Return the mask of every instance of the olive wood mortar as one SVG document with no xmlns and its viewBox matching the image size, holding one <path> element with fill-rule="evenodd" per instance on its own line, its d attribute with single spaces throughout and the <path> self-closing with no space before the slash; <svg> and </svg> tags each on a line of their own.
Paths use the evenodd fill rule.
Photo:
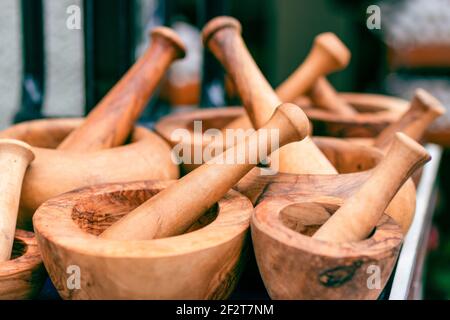
<svg viewBox="0 0 450 320">
<path fill-rule="evenodd" d="M 253 207 L 249 200 L 235 191 L 231 190 L 184 234 L 173 237 L 149 240 L 125 241 L 105 239 L 96 236 L 162 190 L 175 182 L 171 181 L 144 181 L 89 187 L 64 194 L 45 202 L 37 211 L 33 219 L 39 245 L 45 265 L 52 281 L 63 299 L 226 299 L 233 290 L 242 270 L 248 238 L 249 222 Z M 81 271 L 81 290 L 70 290 L 66 284 L 68 275 L 65 268 L 71 265 L 78 265 Z"/>
<path fill-rule="evenodd" d="M 39 293 L 47 276 L 42 260 L 35 236 L 32 232 L 17 229 L 15 233 L 14 242 L 11 258 L 11 260 L 0 263 L 0 300 L 7 300 L 30 299 L 36 297 Z"/>
<path fill-rule="evenodd" d="M 85 186 L 101 183 L 130 181 L 145 179 L 175 179 L 179 177 L 179 168 L 171 159 L 169 146 L 158 136 L 145 128 L 139 127 L 135 128 L 129 144 L 114 148 L 85 153 L 69 152 L 55 149 L 64 138 L 83 123 L 83 119 L 57 119 L 53 120 L 38 120 L 18 124 L 0 132 L 0 138 L 11 138 L 23 141 L 31 145 L 36 158 L 30 166 L 25 175 L 21 197 L 18 226 L 22 228 L 31 229 L 31 217 L 40 204 L 52 197 L 71 190 Z"/>
<path fill-rule="evenodd" d="M 369 177 L 370 171 L 379 162 L 383 155 L 381 151 L 376 148 L 349 142 L 344 140 L 326 137 L 313 137 L 313 140 L 338 171 L 340 175 L 296 175 L 279 172 L 275 175 L 261 175 L 263 168 L 255 168 L 240 181 L 235 188 L 240 192 L 246 195 L 255 204 L 264 199 L 282 194 L 314 193 L 316 195 L 327 195 L 341 197 L 346 197 L 351 194 Z M 212 109 L 169 115 L 156 124 L 155 130 L 173 147 L 180 143 L 184 145 L 184 149 L 191 149 L 191 164 L 181 163 L 183 171 L 188 172 L 201 164 L 194 164 L 194 152 L 200 152 L 211 143 L 217 143 L 216 148 L 221 150 L 225 149 L 221 140 L 211 140 L 206 136 L 193 135 L 194 121 L 201 120 L 203 132 L 211 128 L 220 129 L 242 116 L 245 112 L 242 107 Z M 412 220 L 415 208 L 415 188 L 414 183 L 408 181 L 394 199 L 387 211 L 398 218 L 405 234 Z M 182 129 L 191 134 L 181 136 L 173 134 L 176 129 Z"/>
<path fill-rule="evenodd" d="M 369 179 L 341 205 L 335 198 L 310 198 L 303 196 L 293 198 L 285 197 L 273 198 L 262 202 L 257 208 L 252 220 L 252 236 L 259 268 L 271 297 L 281 299 L 361 299 L 376 298 L 384 286 L 392 270 L 399 251 L 402 235 L 399 226 L 383 214 L 389 203 L 403 184 L 415 171 L 429 161 L 430 157 L 422 146 L 404 134 L 398 133 L 385 157 L 373 171 Z M 370 283 L 370 268 L 377 268 L 378 284 Z M 298 233 L 302 233 L 313 237 L 309 238 Z M 336 210 L 336 203 L 340 207 Z"/>
</svg>

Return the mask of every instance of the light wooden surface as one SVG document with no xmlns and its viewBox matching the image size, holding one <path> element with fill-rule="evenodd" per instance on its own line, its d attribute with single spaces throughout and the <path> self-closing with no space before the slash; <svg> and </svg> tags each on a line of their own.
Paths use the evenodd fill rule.
<svg viewBox="0 0 450 320">
<path fill-rule="evenodd" d="M 292 142 L 302 140 L 309 132 L 309 122 L 301 109 L 294 105 L 287 103 L 278 107 L 265 125 L 246 138 L 182 178 L 176 183 L 152 198 L 106 230 L 99 236 L 103 238 L 123 240 L 130 239 L 138 239 L 145 240 L 170 236 L 181 234 L 209 208 L 215 203 L 246 174 L 254 167 L 279 147 Z M 270 130 L 278 130 L 278 140 L 276 146 L 271 139 Z M 235 157 L 238 153 L 243 156 L 240 161 Z"/>
<path fill-rule="evenodd" d="M 20 140 L 32 145 L 36 158 L 27 171 L 25 175 L 21 198 L 18 226 L 31 230 L 31 218 L 38 206 L 51 197 L 81 187 L 101 183 L 130 181 L 142 179 L 176 179 L 179 175 L 179 167 L 173 163 L 170 154 L 170 148 L 160 137 L 146 129 L 138 127 L 133 132 L 130 144 L 115 148 L 86 153 L 73 153 L 54 149 L 68 134 L 82 123 L 82 119 L 56 119 L 54 120 L 37 120 L 16 125 L 0 133 L 0 138 L 12 138 Z"/>
<path fill-rule="evenodd" d="M 96 237 L 106 228 L 159 192 L 172 185 L 175 181 L 144 181 L 91 187 L 70 192 L 49 200 L 38 209 L 33 219 L 39 244 L 45 264 L 52 281 L 63 299 L 226 299 L 234 289 L 246 260 L 249 222 L 253 207 L 249 200 L 235 191 L 231 190 L 184 234 L 173 237 L 142 241 L 117 241 Z M 69 265 L 80 266 L 81 282 L 79 290 L 71 290 L 66 286 L 68 274 L 66 270 Z"/>
<path fill-rule="evenodd" d="M 384 158 L 375 168 L 369 178 L 354 195 L 347 199 L 344 203 L 321 227 L 313 236 L 313 238 L 319 240 L 339 243 L 363 240 L 371 233 L 396 193 L 415 171 L 429 161 L 430 157 L 426 150 L 418 143 L 404 134 L 397 132 L 389 150 Z"/>
<path fill-rule="evenodd" d="M 281 101 L 262 74 L 247 49 L 241 35 L 241 27 L 238 21 L 230 17 L 220 17 L 212 19 L 204 28 L 202 36 L 204 43 L 213 53 L 222 64 L 235 85 L 243 104 L 254 127 L 259 128 L 268 120 Z M 326 158 L 314 144 L 308 136 L 304 141 L 290 144 L 280 149 L 279 153 L 271 156 L 272 164 L 282 172 L 302 174 L 326 173 L 331 174 L 337 173 L 333 167 Z M 322 50 L 320 45 L 315 50 Z"/>
<path fill-rule="evenodd" d="M 8 261 L 0 263 L 0 300 L 32 299 L 38 295 L 47 276 L 37 244 L 36 239 L 33 233 L 17 229 L 15 233 L 14 246 L 13 245 L 12 259 Z"/>
<path fill-rule="evenodd" d="M 10 260 L 16 227 L 19 205 L 23 179 L 26 170 L 31 161 L 35 158 L 30 146 L 20 141 L 11 139 L 0 139 L 0 168 L 2 168 L 2 172 L 0 176 L 0 263 Z"/>
<path fill-rule="evenodd" d="M 147 104 L 152 94 L 172 62 L 177 59 L 184 57 L 185 53 L 184 45 L 176 33 L 167 27 L 158 27 L 153 30 L 151 34 L 152 39 L 151 44 L 144 54 L 88 115 L 82 125 L 71 132 L 57 148 L 62 150 L 77 152 L 88 152 L 120 146 L 125 142 L 133 128 L 135 123 Z"/>
</svg>

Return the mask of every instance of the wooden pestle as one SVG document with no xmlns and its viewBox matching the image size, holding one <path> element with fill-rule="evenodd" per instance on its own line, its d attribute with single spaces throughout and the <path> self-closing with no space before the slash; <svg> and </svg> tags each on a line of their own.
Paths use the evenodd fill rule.
<svg viewBox="0 0 450 320">
<path fill-rule="evenodd" d="M 325 77 L 320 77 L 313 86 L 309 93 L 309 96 L 314 105 L 319 108 L 333 112 L 340 115 L 352 116 L 358 113 L 355 109 L 342 98 L 339 96 L 334 88 L 328 81 Z"/>
<path fill-rule="evenodd" d="M 313 46 L 308 55 L 301 65 L 297 68 L 295 72 L 277 88 L 277 95 L 284 101 L 293 101 L 300 96 L 308 92 L 313 86 L 317 80 L 330 73 L 343 69 L 348 65 L 350 58 L 350 52 L 347 48 L 336 35 L 330 32 L 326 32 L 316 36 L 314 41 Z"/>
<path fill-rule="evenodd" d="M 401 132 L 395 134 L 395 137 L 391 147 L 386 155 L 374 170 L 370 177 L 361 187 L 358 192 L 346 200 L 344 204 L 321 226 L 313 236 L 313 238 L 324 241 L 328 241 L 337 243 L 363 240 L 368 237 L 375 227 L 391 201 L 406 180 L 419 168 L 431 159 L 426 150 L 418 143 Z"/>
<path fill-rule="evenodd" d="M 396 122 L 393 123 L 384 129 L 375 140 L 374 145 L 380 149 L 386 151 L 389 147 L 396 132 L 402 132 L 418 142 L 422 138 L 430 124 L 438 117 L 445 113 L 445 109 L 437 99 L 423 89 L 417 89 L 411 102 L 409 110 Z"/>
<path fill-rule="evenodd" d="M 309 122 L 306 116 L 298 106 L 291 104 L 283 104 L 277 108 L 273 115 L 266 125 L 229 149 L 196 169 L 153 197 L 103 232 L 99 237 L 120 240 L 131 239 L 142 240 L 172 236 L 181 234 L 197 221 L 206 210 L 212 206 L 233 186 L 256 165 L 251 159 L 256 159 L 258 163 L 278 147 L 288 143 L 303 139 L 309 131 Z M 279 131 L 279 146 L 274 146 L 269 133 L 271 129 Z M 236 154 L 242 155 L 244 151 L 244 161 L 230 163 L 225 159 L 235 159 Z"/>
<path fill-rule="evenodd" d="M 203 42 L 210 49 L 225 68 L 236 86 L 244 106 L 253 125 L 257 129 L 264 125 L 273 113 L 275 106 L 280 105 L 281 101 L 263 75 L 250 54 L 241 36 L 241 25 L 236 19 L 229 17 L 218 17 L 210 21 L 203 29 Z M 281 172 L 301 174 L 336 174 L 337 171 L 308 136 L 303 141 L 287 145 L 280 149 L 279 157 L 274 157 L 270 160 L 279 159 L 278 167 Z"/>
<path fill-rule="evenodd" d="M 0 181 L 0 193 L 2 198 L 0 200 L 0 262 L 4 262 L 10 260 L 13 245 L 21 191 L 23 178 L 26 170 L 30 162 L 34 160 L 34 154 L 29 145 L 20 141 L 11 139 L 0 139 L 0 167 L 3 171 Z"/>
<path fill-rule="evenodd" d="M 144 54 L 129 70 L 89 114 L 81 126 L 69 134 L 57 149 L 64 150 L 82 152 L 111 148 L 121 145 L 125 142 L 138 118 L 147 104 L 152 94 L 168 68 L 174 60 L 184 57 L 185 53 L 184 45 L 178 35 L 168 28 L 164 27 L 156 27 L 151 33 L 151 44 Z"/>
</svg>

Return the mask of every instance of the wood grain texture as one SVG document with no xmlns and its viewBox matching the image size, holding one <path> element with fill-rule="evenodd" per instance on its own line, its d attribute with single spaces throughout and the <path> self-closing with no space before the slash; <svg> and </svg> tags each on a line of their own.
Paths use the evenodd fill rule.
<svg viewBox="0 0 450 320">
<path fill-rule="evenodd" d="M 217 17 L 210 21 L 204 28 L 202 34 L 204 43 L 213 53 L 222 64 L 235 85 L 243 104 L 254 127 L 259 128 L 267 122 L 277 106 L 281 104 L 281 100 L 264 77 L 251 56 L 241 36 L 241 26 L 236 19 L 229 17 Z M 292 173 L 322 173 L 335 174 L 336 171 L 325 157 L 308 137 L 303 141 L 290 144 L 280 149 L 279 154 L 271 156 L 272 160 L 280 159 L 276 163 L 280 171 Z"/>
<path fill-rule="evenodd" d="M 374 233 L 366 239 L 361 241 L 341 243 L 324 242 L 309 237 L 318 227 L 342 205 L 342 199 L 331 197 L 313 197 L 297 194 L 276 197 L 262 201 L 256 208 L 251 222 L 252 238 L 259 270 L 269 294 L 274 299 L 302 299 L 359 300 L 376 299 L 384 288 L 393 269 L 398 256 L 403 237 L 401 229 L 392 219 L 385 215 L 380 220 Z M 374 268 L 378 268 L 379 283 L 375 283 L 368 278 L 374 273 Z"/>
<path fill-rule="evenodd" d="M 198 221 L 187 233 L 174 237 L 142 241 L 119 241 L 104 239 L 97 237 L 106 228 L 159 192 L 173 184 L 173 181 L 147 181 L 97 186 L 74 191 L 54 198 L 43 204 L 37 211 L 33 219 L 39 244 L 46 268 L 60 295 L 65 299 L 226 299 L 234 289 L 245 262 L 249 223 L 253 207 L 247 198 L 231 190 Z M 66 271 L 67 265 L 79 265 L 81 272 L 81 290 L 69 290 L 66 285 L 67 275 Z"/>
<path fill-rule="evenodd" d="M 365 239 L 371 233 L 393 198 L 401 187 L 417 169 L 421 167 L 432 158 L 421 145 L 403 133 L 397 132 L 389 150 L 384 158 L 374 169 L 370 177 L 360 188 L 356 193 L 346 200 L 342 206 L 335 213 L 332 217 L 325 222 L 313 236 L 314 239 L 336 243 L 357 241 Z"/>
<path fill-rule="evenodd" d="M 170 157 L 170 147 L 159 137 L 145 128 L 138 127 L 134 130 L 129 144 L 115 148 L 86 153 L 76 153 L 54 150 L 63 139 L 73 130 L 82 124 L 82 119 L 60 119 L 56 120 L 39 120 L 22 123 L 0 132 L 0 138 L 11 138 L 20 140 L 32 145 L 36 158 L 25 174 L 21 198 L 18 226 L 27 229 L 31 229 L 31 218 L 38 206 L 48 199 L 59 194 L 81 187 L 101 183 L 131 181 L 142 179 L 176 179 L 179 175 L 179 170 Z"/>
<path fill-rule="evenodd" d="M 47 276 L 37 244 L 36 239 L 33 233 L 17 229 L 15 233 L 14 243 L 12 255 L 12 259 L 8 261 L 0 263 L 0 300 L 7 300 L 30 299 L 34 298 L 38 295 Z"/>
<path fill-rule="evenodd" d="M 292 142 L 302 140 L 309 132 L 309 122 L 301 109 L 294 105 L 286 103 L 279 106 L 265 125 L 244 139 L 180 179 L 176 183 L 152 198 L 103 232 L 100 237 L 111 239 L 124 240 L 135 239 L 146 240 L 177 235 L 182 233 L 210 207 L 215 203 L 247 173 L 276 149 Z M 276 130 L 278 134 L 276 144 L 272 141 L 271 130 Z M 237 153 L 240 158 L 236 157 Z"/>
<path fill-rule="evenodd" d="M 3 170 L 0 175 L 0 263 L 10 260 L 13 246 L 21 192 L 23 179 L 25 172 L 30 162 L 34 160 L 34 155 L 29 145 L 20 141 L 11 139 L 0 139 L 0 167 Z"/>
<path fill-rule="evenodd" d="M 168 68 L 174 60 L 184 57 L 185 53 L 184 45 L 178 35 L 168 28 L 164 27 L 154 28 L 151 34 L 151 44 L 144 54 L 88 115 L 81 126 L 72 131 L 59 145 L 57 149 L 76 152 L 88 152 L 120 146 L 125 142 L 133 128 L 135 123 L 147 104 L 152 94 Z"/>
</svg>

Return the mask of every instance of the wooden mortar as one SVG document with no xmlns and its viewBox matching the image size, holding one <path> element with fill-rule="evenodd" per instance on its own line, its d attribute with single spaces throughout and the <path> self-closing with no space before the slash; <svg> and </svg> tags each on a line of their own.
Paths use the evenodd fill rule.
<svg viewBox="0 0 450 320">
<path fill-rule="evenodd" d="M 369 177 L 370 171 L 382 158 L 382 152 L 375 148 L 350 142 L 340 139 L 325 137 L 313 137 L 312 139 L 338 171 L 340 175 L 333 175 L 329 177 L 322 175 L 296 175 L 279 172 L 275 175 L 261 175 L 263 169 L 255 168 L 237 184 L 236 189 L 247 196 L 255 204 L 264 199 L 283 194 L 297 195 L 306 192 L 318 195 L 336 195 L 345 197 L 353 192 Z M 241 107 L 202 110 L 166 116 L 155 126 L 155 130 L 173 147 L 180 142 L 192 150 L 191 154 L 193 157 L 195 150 L 200 153 L 210 142 L 217 143 L 217 149 L 225 149 L 219 141 L 211 141 L 204 137 L 194 136 L 193 129 L 195 120 L 202 120 L 202 131 L 213 128 L 221 129 L 229 123 L 242 116 L 245 112 Z M 415 209 L 415 187 L 413 182 L 407 182 L 402 190 L 395 197 L 387 211 L 398 219 L 406 234 L 413 217 Z M 182 171 L 189 172 L 200 165 L 181 163 Z M 172 133 L 177 129 L 185 129 L 189 135 L 182 139 Z M 192 157 L 191 163 L 195 162 Z"/>
<path fill-rule="evenodd" d="M 379 294 L 386 283 L 393 268 L 398 254 L 402 238 L 401 228 L 384 214 L 384 210 L 405 181 L 420 167 L 431 158 L 422 146 L 404 134 L 397 133 L 389 150 L 378 166 L 373 170 L 369 179 L 353 194 L 341 204 L 336 198 L 298 196 L 294 201 L 288 197 L 273 198 L 259 205 L 252 219 L 252 235 L 258 264 L 266 286 L 272 298 L 283 299 L 375 299 Z M 370 274 L 376 270 L 376 282 L 370 282 Z M 300 233 L 311 236 L 309 239 Z"/>
<path fill-rule="evenodd" d="M 253 209 L 252 205 L 247 198 L 231 190 L 187 232 L 181 236 L 141 241 L 122 241 L 99 238 L 97 235 L 150 198 L 173 183 L 172 181 L 146 181 L 90 187 L 70 192 L 47 201 L 37 211 L 33 219 L 40 250 L 51 279 L 63 299 L 226 299 L 233 290 L 243 267 L 249 222 Z M 79 266 L 81 273 L 81 289 L 71 291 L 66 285 L 68 275 L 66 270 L 69 265 Z"/>
<path fill-rule="evenodd" d="M 130 181 L 144 179 L 176 179 L 179 175 L 178 166 L 171 160 L 169 147 L 159 136 L 144 128 L 138 127 L 134 130 L 129 144 L 115 148 L 86 153 L 70 152 L 55 149 L 66 136 L 83 123 L 83 119 L 57 119 L 53 120 L 38 120 L 18 124 L 0 132 L 0 138 L 11 138 L 23 141 L 31 145 L 36 157 L 26 173 L 22 190 L 18 226 L 22 228 L 31 229 L 31 217 L 40 204 L 54 196 L 83 186 L 101 183 Z M 132 158 L 132 165 L 129 164 Z"/>
<path fill-rule="evenodd" d="M 338 244 L 314 239 L 310 236 L 342 205 L 342 199 L 333 197 L 317 197 L 306 194 L 275 197 L 265 201 L 256 207 L 251 223 L 253 244 L 260 272 L 270 296 L 274 299 L 324 299 L 334 300 L 338 299 L 353 300 L 376 299 L 384 288 L 396 263 L 403 237 L 401 228 L 393 219 L 385 214 L 380 220 L 373 234 L 365 240 L 356 242 Z M 379 279 L 370 290 L 367 283 L 373 284 L 369 278 L 375 271 Z"/>
</svg>

